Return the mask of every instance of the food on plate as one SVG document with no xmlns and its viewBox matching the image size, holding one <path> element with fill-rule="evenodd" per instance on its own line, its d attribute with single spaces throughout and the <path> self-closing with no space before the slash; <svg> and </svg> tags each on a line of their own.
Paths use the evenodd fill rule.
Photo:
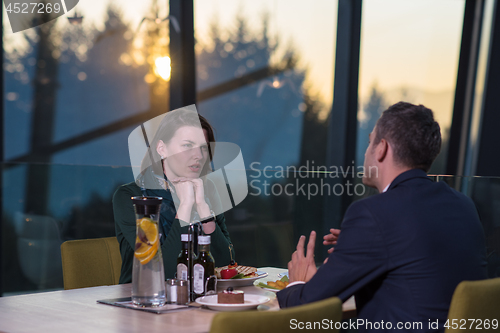
<svg viewBox="0 0 500 333">
<path fill-rule="evenodd" d="M 282 280 L 278 280 L 274 282 L 273 281 L 269 281 L 268 280 L 267 285 L 281 290 L 287 287 L 289 283 L 288 281 L 286 282 L 280 281 Z"/>
<path fill-rule="evenodd" d="M 236 270 L 236 274 L 233 273 L 235 272 L 230 272 L 230 274 L 235 274 L 230 278 L 233 279 L 248 278 L 253 277 L 257 277 L 257 268 L 248 266 L 237 265 L 236 267 L 232 268 L 228 266 L 219 267 L 215 268 L 215 273 L 218 279 L 226 279 L 220 274 L 225 270 Z"/>
<path fill-rule="evenodd" d="M 242 274 L 246 277 L 253 277 L 257 276 L 257 270 L 255 267 L 245 266 L 238 266 L 235 268 L 238 272 L 238 274 Z"/>
<path fill-rule="evenodd" d="M 288 277 L 286 275 L 279 280 L 273 281 L 268 281 L 267 284 L 260 282 L 256 285 L 262 288 L 271 289 L 281 290 L 287 287 L 289 283 Z"/>
<path fill-rule="evenodd" d="M 241 279 L 246 278 L 257 277 L 257 269 L 254 267 L 240 265 L 234 260 L 232 255 L 233 251 L 233 246 L 231 243 L 229 246 L 229 251 L 231 258 L 229 265 L 221 267 L 215 267 L 215 274 L 218 279 L 225 279 L 223 280 L 232 279 Z"/>
<path fill-rule="evenodd" d="M 229 304 L 243 304 L 244 302 L 244 292 L 239 290 L 234 291 L 232 287 L 228 287 L 227 289 L 222 292 L 218 293 L 218 303 Z"/>
<path fill-rule="evenodd" d="M 228 268 L 230 269 L 221 270 L 220 274 L 222 279 L 230 279 L 237 275 L 238 273 L 238 271 L 234 268 Z"/>
<path fill-rule="evenodd" d="M 238 265 L 237 261 L 236 263 L 233 259 L 231 259 L 230 264 L 227 266 L 230 268 L 236 268 Z"/>
</svg>

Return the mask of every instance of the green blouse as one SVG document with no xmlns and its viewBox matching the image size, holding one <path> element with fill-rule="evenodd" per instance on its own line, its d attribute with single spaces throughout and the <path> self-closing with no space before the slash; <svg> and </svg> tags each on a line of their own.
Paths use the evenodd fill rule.
<svg viewBox="0 0 500 333">
<path fill-rule="evenodd" d="M 113 199 L 113 207 L 115 224 L 116 236 L 120 246 L 120 251 L 122 259 L 121 273 L 119 283 L 128 283 L 132 282 L 132 271 L 136 234 L 136 222 L 134 210 L 131 197 L 143 195 L 139 186 L 134 182 L 119 187 L 114 194 Z M 177 219 L 175 219 L 169 232 L 161 247 L 164 265 L 165 275 L 165 279 L 173 278 L 176 272 L 177 258 L 181 250 L 181 242 L 180 238 L 182 233 L 188 233 L 188 227 L 181 227 Z M 224 213 L 216 216 L 216 230 L 211 235 L 211 245 L 210 250 L 215 260 L 216 267 L 228 265 L 231 259 L 230 248 L 231 241 L 226 227 Z M 216 191 L 215 187 L 211 187 L 204 189 L 207 191 Z"/>
</svg>

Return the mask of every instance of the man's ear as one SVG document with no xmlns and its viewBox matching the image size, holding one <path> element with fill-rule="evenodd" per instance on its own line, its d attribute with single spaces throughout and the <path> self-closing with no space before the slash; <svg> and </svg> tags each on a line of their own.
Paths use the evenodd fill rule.
<svg viewBox="0 0 500 333">
<path fill-rule="evenodd" d="M 167 153 L 166 146 L 162 140 L 159 140 L 157 143 L 156 150 L 159 155 L 163 158 L 167 157 Z"/>
<path fill-rule="evenodd" d="M 379 143 L 376 148 L 376 156 L 375 156 L 377 161 L 380 162 L 384 161 L 384 160 L 387 156 L 388 151 L 389 147 L 388 143 L 385 139 L 381 139 Z"/>
</svg>

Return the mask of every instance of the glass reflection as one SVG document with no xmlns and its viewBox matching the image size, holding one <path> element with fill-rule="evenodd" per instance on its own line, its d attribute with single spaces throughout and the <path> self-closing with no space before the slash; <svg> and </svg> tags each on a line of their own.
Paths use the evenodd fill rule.
<svg viewBox="0 0 500 333">
<path fill-rule="evenodd" d="M 306 165 L 306 161 L 324 164 L 326 128 L 325 121 L 330 109 L 333 91 L 334 43 L 337 3 L 330 1 L 321 1 L 312 6 L 305 6 L 301 1 L 258 1 L 246 6 L 229 1 L 215 1 L 195 1 L 195 17 L 198 105 L 199 112 L 208 118 L 217 130 L 219 140 L 238 144 L 244 153 L 247 169 L 252 162 L 261 163 L 261 167 L 269 166 Z"/>
<path fill-rule="evenodd" d="M 168 17 L 168 1 L 160 0 L 137 1 L 125 0 L 121 2 L 89 0 L 82 1 L 65 15 L 46 24 L 15 34 L 11 33 L 5 10 L 3 14 L 4 80 L 4 158 L 7 162 L 3 171 L 2 236 L 9 240 L 3 243 L 2 254 L 8 254 L 3 279 L 5 292 L 14 292 L 61 288 L 59 243 L 69 239 L 114 236 L 114 228 L 110 197 L 118 185 L 133 180 L 130 169 L 100 168 L 95 165 L 128 165 L 127 137 L 131 130 L 119 123 L 141 114 L 161 114 L 168 110 L 170 69 L 169 46 L 169 20 L 146 20 L 140 25 L 144 18 Z M 52 221 L 29 224 L 38 226 L 38 238 L 26 234 L 24 215 L 35 221 Z M 36 273 L 56 273 L 56 277 L 45 275 L 37 277 Z M 47 234 L 43 230 L 58 230 Z M 61 167 L 69 163 L 75 167 Z M 95 166 L 86 168 L 81 165 Z"/>
<path fill-rule="evenodd" d="M 333 72 L 337 9 L 338 2 L 326 0 L 315 1 L 313 6 L 297 0 L 287 1 L 279 0 L 271 1 L 259 0 L 243 4 L 225 0 L 195 1 L 196 65 L 198 110 L 216 128 L 218 141 L 232 142 L 241 147 L 249 180 L 253 185 L 243 203 L 227 212 L 227 225 L 232 237 L 239 262 L 253 264 L 258 262 L 271 265 L 282 265 L 294 237 L 307 228 L 319 228 L 322 220 L 322 200 L 308 200 L 307 196 L 266 195 L 264 188 L 278 190 L 286 185 L 291 192 L 293 187 L 307 186 L 294 175 L 286 179 L 272 171 L 290 167 L 308 169 L 325 165 L 327 122 L 333 96 Z M 266 177 L 250 178 L 259 174 L 258 170 L 271 170 Z M 254 242 L 267 245 L 255 248 Z M 310 182 L 320 182 L 316 179 Z"/>
<path fill-rule="evenodd" d="M 440 125 L 443 141 L 441 152 L 430 171 L 436 173 L 444 172 L 448 138 L 452 115 L 465 1 L 445 0 L 440 1 L 422 0 L 399 1 L 393 0 L 365 0 L 363 4 L 361 41 L 357 151 L 356 158 L 358 164 L 362 163 L 364 153 L 368 144 L 368 135 L 382 111 L 389 106 L 402 100 L 415 104 L 422 104 L 433 110 L 436 119 Z"/>
</svg>

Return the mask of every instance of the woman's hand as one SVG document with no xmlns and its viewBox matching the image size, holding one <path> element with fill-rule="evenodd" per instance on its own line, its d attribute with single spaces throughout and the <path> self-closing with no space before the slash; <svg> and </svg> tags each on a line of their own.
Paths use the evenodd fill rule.
<svg viewBox="0 0 500 333">
<path fill-rule="evenodd" d="M 205 200 L 204 193 L 204 186 L 203 182 L 200 178 L 192 179 L 183 177 L 172 179 L 177 194 L 180 200 L 178 215 L 179 218 L 185 221 L 189 221 L 192 207 L 194 204 L 201 220 L 210 216 L 211 212 L 210 208 Z M 216 223 L 214 221 L 202 224 L 203 230 L 205 234 L 210 234 L 214 232 L 216 228 Z"/>
<path fill-rule="evenodd" d="M 175 192 L 180 201 L 180 205 L 187 205 L 192 206 L 195 202 L 195 192 L 193 184 L 189 179 L 185 178 L 176 178 L 171 181 L 175 188 Z"/>
<path fill-rule="evenodd" d="M 203 219 L 209 216 L 210 216 L 211 212 L 210 208 L 206 202 L 205 200 L 204 191 L 204 186 L 203 182 L 204 181 L 199 178 L 194 178 L 196 179 L 188 179 L 192 184 L 193 185 L 194 193 L 194 204 L 196 205 L 196 209 L 201 220 L 202 219 Z"/>
<path fill-rule="evenodd" d="M 189 223 L 191 219 L 191 215 L 192 207 L 195 203 L 194 194 L 194 190 L 193 183 L 186 179 L 177 178 L 179 179 L 172 179 L 171 181 L 174 186 L 176 194 L 180 201 L 179 207 L 177 209 L 177 218 L 188 223 Z"/>
<path fill-rule="evenodd" d="M 210 208 L 205 200 L 204 189 L 204 185 L 203 180 L 199 178 L 191 179 L 190 180 L 193 184 L 194 189 L 195 193 L 195 201 L 197 212 L 201 219 L 203 219 L 210 216 L 211 212 Z M 205 234 L 210 234 L 214 232 L 216 228 L 216 224 L 214 220 L 213 222 L 210 222 L 202 224 L 203 230 Z"/>
<path fill-rule="evenodd" d="M 206 204 L 204 192 L 204 185 L 203 180 L 199 178 L 194 178 L 196 179 L 190 179 L 193 185 L 195 193 L 195 202 L 197 205 L 201 205 Z"/>
</svg>

